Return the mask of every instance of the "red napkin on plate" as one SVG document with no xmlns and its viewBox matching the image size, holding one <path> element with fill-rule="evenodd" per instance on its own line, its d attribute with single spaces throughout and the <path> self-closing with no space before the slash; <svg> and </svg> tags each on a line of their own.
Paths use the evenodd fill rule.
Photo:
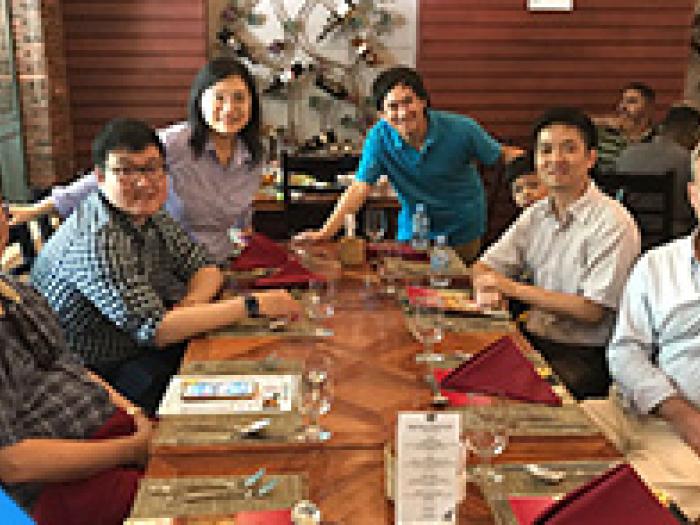
<svg viewBox="0 0 700 525">
<path fill-rule="evenodd" d="M 464 406 L 479 406 L 492 404 L 492 400 L 489 396 L 476 394 L 469 395 L 464 393 L 441 389 L 441 393 L 449 399 L 449 406 L 455 407 Z M 443 378 L 449 374 L 451 370 L 437 368 L 433 370 L 433 375 L 439 385 Z"/>
<path fill-rule="evenodd" d="M 427 251 L 419 251 L 412 248 L 409 244 L 391 241 L 380 243 L 368 243 L 366 250 L 367 258 L 372 259 L 390 256 L 399 257 L 405 260 L 425 261 L 429 261 L 429 255 Z"/>
<path fill-rule="evenodd" d="M 231 264 L 231 269 L 241 271 L 259 268 L 275 268 L 280 267 L 288 260 L 288 253 L 286 249 L 262 234 L 257 233 L 253 233 L 247 245 L 242 252 Z"/>
<path fill-rule="evenodd" d="M 538 376 L 533 366 L 521 352 L 514 341 L 509 336 L 505 336 L 490 345 L 449 373 L 441 382 L 441 387 L 460 392 L 476 392 L 494 395 L 500 395 L 515 399 L 557 406 L 561 405 L 561 400 L 553 391 L 548 383 Z"/>
<path fill-rule="evenodd" d="M 307 285 L 312 281 L 325 281 L 324 277 L 309 271 L 294 258 L 289 258 L 281 267 L 277 272 L 272 275 L 255 280 L 254 286 L 260 288 L 281 287 L 303 285 Z"/>
<path fill-rule="evenodd" d="M 545 509 L 549 508 L 555 500 L 549 496 L 509 496 L 508 499 L 513 514 L 520 525 L 533 525 L 535 519 L 539 517 Z"/>
<path fill-rule="evenodd" d="M 549 507 L 534 521 L 532 525 L 575 525 L 584 524 L 607 525 L 678 525 L 678 521 L 669 510 L 662 506 L 630 465 L 621 464 L 587 483 L 569 494 Z"/>
</svg>

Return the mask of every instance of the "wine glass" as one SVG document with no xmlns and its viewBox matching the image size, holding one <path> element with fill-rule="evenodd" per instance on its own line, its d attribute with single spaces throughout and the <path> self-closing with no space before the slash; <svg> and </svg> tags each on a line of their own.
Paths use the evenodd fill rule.
<svg viewBox="0 0 700 525">
<path fill-rule="evenodd" d="M 327 414 L 330 410 L 333 396 L 332 362 L 329 356 L 314 351 L 306 357 L 302 374 L 302 385 L 301 412 L 305 419 L 305 424 L 300 439 L 314 442 L 330 440 L 331 433 L 320 426 L 319 421 L 320 416 Z"/>
<path fill-rule="evenodd" d="M 509 407 L 507 403 L 496 396 L 493 403 L 476 412 L 468 427 L 464 429 L 464 436 L 466 448 L 475 454 L 479 460 L 479 465 L 474 472 L 482 479 L 485 488 L 491 485 L 499 486 L 503 479 L 503 475 L 496 473 L 492 463 L 494 457 L 503 453 L 507 446 L 509 437 L 508 413 Z"/>
<path fill-rule="evenodd" d="M 415 360 L 430 363 L 439 362 L 442 356 L 434 352 L 434 345 L 442 340 L 444 327 L 444 317 L 441 306 L 442 303 L 438 297 L 424 297 L 416 301 L 412 306 L 409 312 L 408 319 L 408 326 L 409 330 L 417 341 L 423 343 L 424 348 L 422 353 L 418 353 Z"/>
<path fill-rule="evenodd" d="M 365 234 L 368 240 L 373 243 L 378 243 L 382 241 L 387 231 L 387 218 L 386 211 L 382 209 L 367 209 L 364 216 L 365 224 Z M 368 264 L 364 282 L 365 284 L 365 294 L 368 300 L 372 298 L 374 286 L 373 275 L 378 272 L 379 264 L 376 260 Z"/>
</svg>

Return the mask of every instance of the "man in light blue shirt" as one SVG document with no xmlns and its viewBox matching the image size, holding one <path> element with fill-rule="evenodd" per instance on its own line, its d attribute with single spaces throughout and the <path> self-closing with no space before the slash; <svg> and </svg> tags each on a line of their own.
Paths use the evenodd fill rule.
<svg viewBox="0 0 700 525">
<path fill-rule="evenodd" d="M 477 160 L 486 165 L 493 165 L 503 156 L 506 161 L 522 153 L 519 149 L 501 145 L 470 117 L 430 109 L 429 97 L 417 72 L 407 67 L 397 67 L 384 72 L 374 82 L 372 91 L 381 120 L 370 130 L 365 141 L 359 166 L 354 183 L 346 190 L 332 214 L 320 230 L 302 233 L 297 237 L 301 240 L 328 240 L 341 228 L 345 214 L 356 212 L 368 196 L 372 184 L 376 183 L 381 175 L 386 174 L 397 192 L 401 207 L 398 228 L 398 240 L 409 241 L 412 235 L 412 216 L 418 203 L 424 203 L 430 222 L 430 236 L 445 235 L 449 243 L 467 264 L 477 256 L 481 239 L 486 229 L 486 204 L 484 188 L 474 164 Z"/>
<path fill-rule="evenodd" d="M 646 252 L 636 264 L 626 285 L 615 330 L 608 348 L 608 359 L 612 376 L 617 386 L 617 394 L 606 401 L 585 402 L 584 408 L 650 484 L 668 492 L 691 518 L 700 515 L 700 240 L 697 232 Z M 693 179 L 686 187 L 695 216 L 700 213 L 700 149 L 693 152 Z"/>
</svg>

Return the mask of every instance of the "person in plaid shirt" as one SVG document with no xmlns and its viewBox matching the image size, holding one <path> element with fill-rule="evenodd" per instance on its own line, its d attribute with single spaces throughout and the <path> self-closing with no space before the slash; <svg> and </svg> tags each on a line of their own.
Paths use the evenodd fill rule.
<svg viewBox="0 0 700 525">
<path fill-rule="evenodd" d="M 87 366 L 148 412 L 154 413 L 171 376 L 176 372 L 183 354 L 184 344 L 190 336 L 231 324 L 251 313 L 275 317 L 297 314 L 299 304 L 285 291 L 272 291 L 215 302 L 223 281 L 222 273 L 209 258 L 203 247 L 193 242 L 177 223 L 161 209 L 167 193 L 163 146 L 154 131 L 142 121 L 116 118 L 105 126 L 93 142 L 93 157 L 99 190 L 88 197 L 65 222 L 42 249 L 32 271 L 32 283 L 47 299 L 63 326 L 70 348 L 84 360 Z"/>
<path fill-rule="evenodd" d="M 0 274 L 0 425 L 0 486 L 41 525 L 60 523 L 64 525 L 81 525 L 90 523 L 119 524 L 128 515 L 142 470 L 139 466 L 145 463 L 153 424 L 131 403 L 86 369 L 68 348 L 56 316 L 43 297 L 11 276 Z M 3 208 L 0 212 L 0 254 L 4 250 L 8 236 L 8 217 Z"/>
</svg>

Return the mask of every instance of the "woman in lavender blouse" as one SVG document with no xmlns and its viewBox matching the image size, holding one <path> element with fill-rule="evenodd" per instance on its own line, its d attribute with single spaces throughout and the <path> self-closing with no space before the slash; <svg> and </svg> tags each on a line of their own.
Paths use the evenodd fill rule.
<svg viewBox="0 0 700 525">
<path fill-rule="evenodd" d="M 162 129 L 158 133 L 165 146 L 169 181 L 169 193 L 165 208 L 195 240 L 205 245 L 216 260 L 223 262 L 231 251 L 228 231 L 232 226 L 244 229 L 251 226 L 253 199 L 259 187 L 262 150 L 260 135 L 261 108 L 253 77 L 243 64 L 231 58 L 220 58 L 208 62 L 197 74 L 191 86 L 188 105 L 188 120 Z M 12 223 L 20 223 L 54 211 L 63 217 L 68 216 L 97 185 L 94 173 L 89 173 L 68 186 L 54 188 L 50 196 L 31 206 L 11 205 Z"/>
</svg>

